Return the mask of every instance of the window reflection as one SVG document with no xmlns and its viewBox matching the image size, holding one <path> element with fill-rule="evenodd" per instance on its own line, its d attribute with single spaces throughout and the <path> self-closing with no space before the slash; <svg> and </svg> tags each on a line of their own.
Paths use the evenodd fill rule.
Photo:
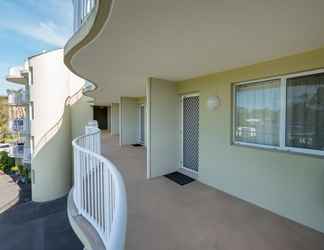
<svg viewBox="0 0 324 250">
<path fill-rule="evenodd" d="M 324 74 L 315 74 L 317 75 L 306 76 L 288 79 L 287 82 L 286 130 L 286 146 L 293 147 L 313 149 L 324 149 Z"/>
<path fill-rule="evenodd" d="M 236 89 L 236 119 L 235 137 L 236 141 L 259 144 L 277 146 L 279 145 L 280 112 L 280 80 L 273 80 L 258 83 L 239 85 Z"/>
</svg>

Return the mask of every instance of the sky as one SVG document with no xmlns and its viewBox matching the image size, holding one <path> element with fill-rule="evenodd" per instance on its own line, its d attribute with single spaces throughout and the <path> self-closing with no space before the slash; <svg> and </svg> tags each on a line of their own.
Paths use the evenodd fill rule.
<svg viewBox="0 0 324 250">
<path fill-rule="evenodd" d="M 20 85 L 9 83 L 5 80 L 9 67 L 13 66 L 22 65 L 28 57 L 45 50 L 47 51 L 63 47 L 72 34 L 73 24 L 73 9 L 71 0 L 0 0 L 0 89 L 0 95 L 6 95 L 6 90 L 20 88 Z"/>
</svg>

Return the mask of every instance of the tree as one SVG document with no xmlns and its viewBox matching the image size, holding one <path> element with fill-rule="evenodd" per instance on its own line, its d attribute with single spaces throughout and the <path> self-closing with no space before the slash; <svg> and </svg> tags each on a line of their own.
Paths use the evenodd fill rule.
<svg viewBox="0 0 324 250">
<path fill-rule="evenodd" d="M 7 102 L 2 101 L 1 103 L 0 101 L 0 142 L 4 142 L 6 134 L 8 133 L 8 107 L 6 103 Z"/>
<path fill-rule="evenodd" d="M 0 154 L 0 170 L 1 170 L 7 174 L 10 174 L 11 170 L 11 167 L 15 165 L 15 159 L 8 156 L 8 153 L 4 151 L 1 151 Z"/>
</svg>

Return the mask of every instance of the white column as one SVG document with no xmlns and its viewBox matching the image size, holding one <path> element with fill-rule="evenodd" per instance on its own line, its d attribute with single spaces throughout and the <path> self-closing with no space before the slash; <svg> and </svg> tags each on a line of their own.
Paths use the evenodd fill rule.
<svg viewBox="0 0 324 250">
<path fill-rule="evenodd" d="M 111 134 L 114 135 L 119 135 L 119 118 L 120 120 L 119 113 L 119 104 L 117 103 L 112 103 L 111 108 Z"/>
<path fill-rule="evenodd" d="M 180 115 L 179 108 L 181 103 L 176 91 L 176 84 L 169 81 L 150 78 L 146 86 L 147 96 L 147 162 L 147 177 L 150 178 L 167 174 L 175 171 L 179 168 L 180 129 Z"/>
<path fill-rule="evenodd" d="M 120 102 L 120 113 L 121 111 L 120 118 L 120 144 L 123 145 L 128 145 L 137 143 L 138 127 L 138 105 L 137 98 L 127 97 L 121 97 Z"/>
</svg>

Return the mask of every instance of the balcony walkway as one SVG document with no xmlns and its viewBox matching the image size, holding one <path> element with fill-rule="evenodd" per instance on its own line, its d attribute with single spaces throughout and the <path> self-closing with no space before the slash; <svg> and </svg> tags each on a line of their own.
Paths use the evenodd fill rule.
<svg viewBox="0 0 324 250">
<path fill-rule="evenodd" d="M 118 147 L 118 138 L 107 135 L 103 135 L 103 154 L 115 163 L 124 177 L 127 191 L 128 205 L 128 224 L 126 246 L 126 250 L 212 250 L 310 250 L 324 249 L 324 234 L 315 231 L 274 214 L 270 212 L 222 192 L 202 184 L 196 181 L 185 186 L 180 186 L 163 177 L 147 180 L 146 177 L 145 149 L 130 146 Z"/>
</svg>

